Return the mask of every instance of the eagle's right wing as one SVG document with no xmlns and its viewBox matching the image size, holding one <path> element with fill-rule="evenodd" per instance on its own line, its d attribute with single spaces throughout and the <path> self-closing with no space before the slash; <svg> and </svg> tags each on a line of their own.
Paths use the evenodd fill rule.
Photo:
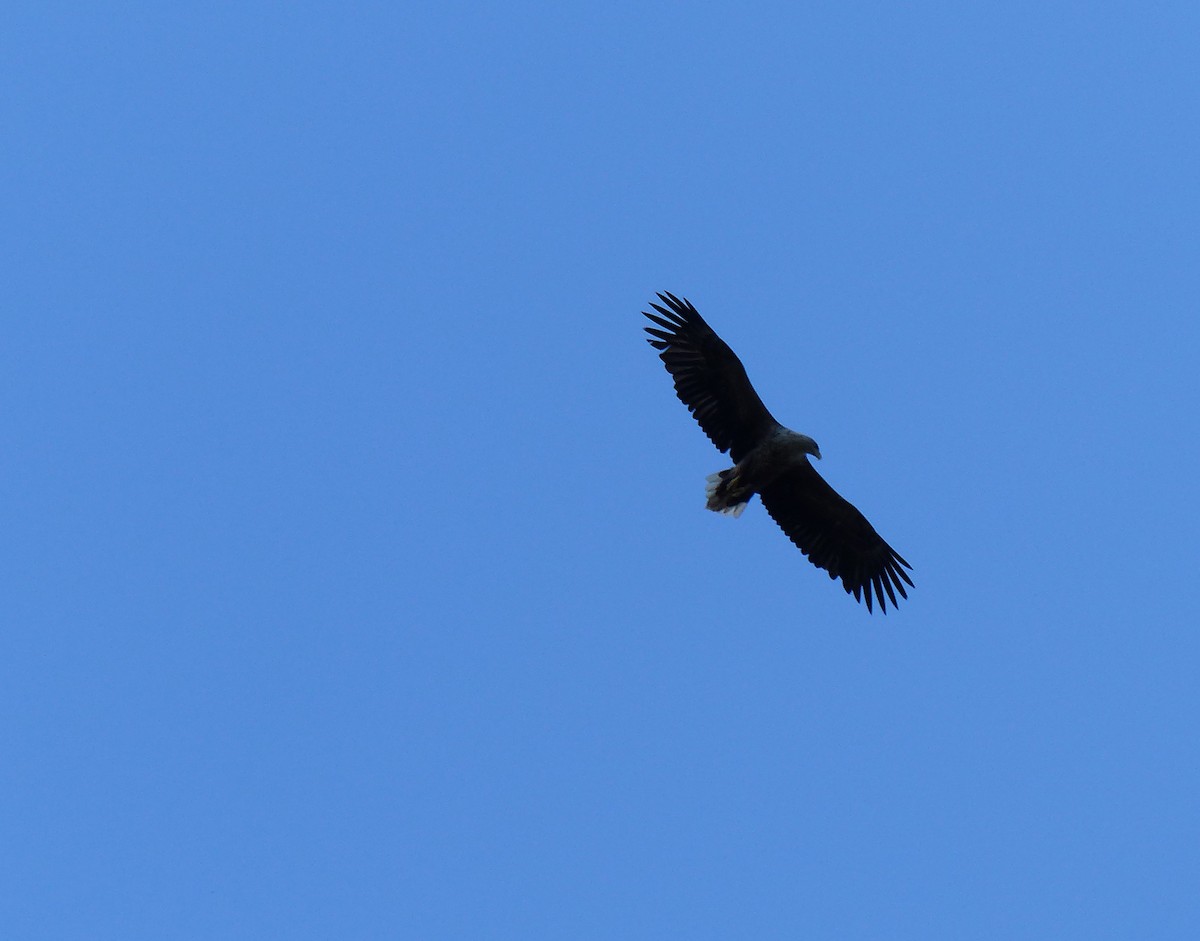
<svg viewBox="0 0 1200 941">
<path fill-rule="evenodd" d="M 677 395 L 692 413 L 705 433 L 721 452 L 730 451 L 735 462 L 741 460 L 777 423 L 754 390 L 740 361 L 730 348 L 702 318 L 691 303 L 666 292 L 657 295 L 666 306 L 651 305 L 659 315 L 643 312 L 646 317 L 663 329 L 645 328 L 652 338 L 647 342 L 660 351 L 659 355 L 673 379 Z"/>
</svg>

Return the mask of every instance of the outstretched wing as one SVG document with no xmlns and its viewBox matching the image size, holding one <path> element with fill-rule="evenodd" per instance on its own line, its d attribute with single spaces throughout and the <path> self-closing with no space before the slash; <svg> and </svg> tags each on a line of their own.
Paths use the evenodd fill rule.
<svg viewBox="0 0 1200 941">
<path fill-rule="evenodd" d="M 656 349 L 673 379 L 677 395 L 692 413 L 705 433 L 721 452 L 731 451 L 734 461 L 739 461 L 769 431 L 778 424 L 766 408 L 751 384 L 739 359 L 703 319 L 689 301 L 668 293 L 657 294 L 665 306 L 650 304 L 659 315 L 643 312 L 646 317 L 662 329 L 644 328 L 653 337 L 648 342 Z"/>
<path fill-rule="evenodd" d="M 885 614 L 888 600 L 897 607 L 896 593 L 907 599 L 904 584 L 914 585 L 904 569 L 912 567 L 883 540 L 863 515 L 831 487 L 806 460 L 794 466 L 759 493 L 769 514 L 812 563 L 828 572 L 831 578 L 840 578 L 845 590 L 872 610 L 873 596 Z"/>
</svg>

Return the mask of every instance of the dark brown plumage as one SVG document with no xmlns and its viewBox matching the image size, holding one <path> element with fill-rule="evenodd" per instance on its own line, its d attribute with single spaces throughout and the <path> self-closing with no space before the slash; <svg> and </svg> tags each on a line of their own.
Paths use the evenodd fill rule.
<svg viewBox="0 0 1200 941">
<path fill-rule="evenodd" d="M 898 596 L 908 598 L 904 585 L 914 585 L 905 569 L 912 567 L 881 538 L 864 516 L 829 485 L 810 464 L 808 455 L 821 457 L 816 442 L 777 423 L 756 393 L 740 360 L 701 317 L 692 304 L 669 293 L 658 294 L 663 305 L 651 304 L 656 314 L 642 312 L 655 326 L 645 328 L 674 382 L 676 393 L 720 452 L 730 452 L 736 466 L 709 477 L 707 508 L 738 516 L 755 493 L 759 494 L 770 516 L 810 561 L 841 581 L 845 590 L 872 610 L 874 600 L 886 614 L 888 600 L 895 608 Z"/>
</svg>

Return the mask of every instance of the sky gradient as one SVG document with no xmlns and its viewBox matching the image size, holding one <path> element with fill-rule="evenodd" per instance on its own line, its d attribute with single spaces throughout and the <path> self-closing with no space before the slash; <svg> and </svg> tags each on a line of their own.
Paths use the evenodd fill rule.
<svg viewBox="0 0 1200 941">
<path fill-rule="evenodd" d="M 791 939 L 1194 939 L 1200 931 L 1197 550 L 1200 156 L 1199 8 L 1189 3 L 534 4 L 508 3 L 16 4 L 0 36 L 4 151 L 3 531 L 0 651 L 0 935 L 25 939 Z M 916 586 L 897 611 L 871 616 L 791 547 L 756 501 L 738 521 L 704 512 L 704 476 L 726 465 L 675 397 L 639 316 L 660 289 L 689 298 L 739 355 L 771 412 L 821 444 L 820 471 L 912 565 Z"/>
</svg>

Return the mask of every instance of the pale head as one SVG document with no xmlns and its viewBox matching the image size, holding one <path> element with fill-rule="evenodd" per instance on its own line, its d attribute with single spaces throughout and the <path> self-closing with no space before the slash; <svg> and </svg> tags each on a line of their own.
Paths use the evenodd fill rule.
<svg viewBox="0 0 1200 941">
<path fill-rule="evenodd" d="M 782 427 L 776 434 L 786 443 L 784 446 L 787 452 L 793 455 L 797 452 L 821 459 L 820 451 L 816 441 L 809 436 Z"/>
</svg>

